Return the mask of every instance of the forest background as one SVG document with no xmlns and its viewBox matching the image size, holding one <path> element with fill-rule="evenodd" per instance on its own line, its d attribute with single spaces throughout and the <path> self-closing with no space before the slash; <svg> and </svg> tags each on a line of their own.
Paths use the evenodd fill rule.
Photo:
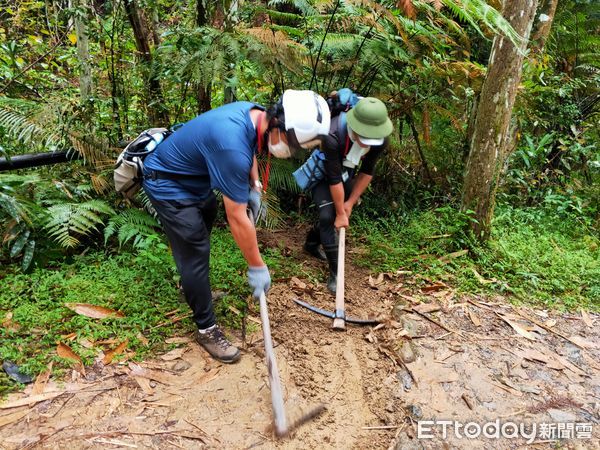
<svg viewBox="0 0 600 450">
<path fill-rule="evenodd" d="M 360 207 L 353 212 L 350 234 L 351 244 L 361 248 L 354 261 L 376 272 L 412 271 L 418 280 L 439 280 L 468 295 L 498 295 L 513 301 L 569 310 L 600 309 L 600 148 L 600 9 L 594 0 L 489 1 L 477 0 L 300 0 L 185 2 L 177 0 L 17 0 L 0 4 L 0 314 L 0 360 L 18 363 L 24 373 L 40 373 L 52 359 L 59 372 L 69 361 L 56 353 L 56 342 L 73 333 L 93 339 L 126 339 L 139 358 L 154 350 L 174 327 L 189 327 L 185 320 L 161 327 L 166 315 L 187 311 L 177 298 L 178 277 L 164 237 L 142 193 L 131 202 L 117 196 L 112 185 L 112 165 L 124 145 L 146 127 L 174 125 L 230 101 L 247 100 L 269 106 L 286 88 L 313 89 L 323 95 L 345 86 L 385 101 L 395 126 L 391 144 Z M 214 288 L 228 293 L 218 305 L 219 315 L 235 327 L 246 296 L 245 265 L 221 218 L 213 237 L 212 280 Z M 272 161 L 268 193 L 269 214 L 261 226 L 272 230 L 310 222 L 314 213 L 290 174 L 303 160 Z M 69 310 L 69 303 L 90 303 L 124 312 L 125 320 L 92 321 Z M 265 249 L 276 279 L 307 270 L 284 262 L 284 248 Z M 32 156 L 64 163 L 25 169 Z M 91 349 L 73 347 L 84 360 L 94 358 Z M 302 275 L 318 281 L 323 274 L 308 271 Z M 0 376 L 0 390 L 15 386 Z"/>
</svg>

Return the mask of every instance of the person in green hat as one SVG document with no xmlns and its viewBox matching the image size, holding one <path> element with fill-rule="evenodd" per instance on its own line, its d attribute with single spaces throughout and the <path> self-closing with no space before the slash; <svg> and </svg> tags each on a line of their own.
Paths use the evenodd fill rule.
<svg viewBox="0 0 600 450">
<path fill-rule="evenodd" d="M 336 239 L 336 229 L 349 226 L 349 219 L 353 209 L 372 180 L 375 165 L 387 146 L 387 138 L 394 130 L 385 105 L 382 101 L 373 97 L 359 99 L 346 88 L 331 95 L 328 101 L 332 114 L 329 135 L 324 139 L 321 151 L 325 154 L 324 167 L 326 176 L 312 188 L 312 199 L 318 210 L 318 221 L 308 232 L 304 246 L 305 251 L 320 259 L 328 261 L 329 266 L 328 289 L 335 294 L 337 281 L 337 273 L 338 251 Z M 352 97 L 357 101 L 352 108 Z"/>
</svg>

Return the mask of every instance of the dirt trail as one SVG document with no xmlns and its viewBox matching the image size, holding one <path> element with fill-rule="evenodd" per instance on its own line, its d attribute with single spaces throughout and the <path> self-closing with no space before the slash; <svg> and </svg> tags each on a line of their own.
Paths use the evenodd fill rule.
<svg viewBox="0 0 600 450">
<path fill-rule="evenodd" d="M 452 448 L 555 448 L 557 443 L 538 435 L 534 444 L 524 447 L 524 439 L 459 439 L 451 434 L 445 440 L 437 427 L 433 439 L 416 439 L 417 420 L 503 421 L 590 424 L 590 439 L 582 427 L 580 438 L 560 441 L 563 448 L 600 448 L 600 316 L 562 315 L 512 306 L 501 299 L 458 298 L 448 286 L 401 271 L 378 277 L 352 265 L 352 244 L 347 257 L 347 313 L 354 316 L 386 318 L 384 325 L 376 328 L 350 326 L 346 332 L 332 332 L 330 320 L 311 313 L 293 303 L 295 297 L 327 309 L 333 309 L 333 297 L 326 292 L 324 285 L 308 278 L 302 269 L 296 279 L 277 281 L 269 295 L 271 324 L 288 410 L 295 413 L 323 402 L 328 407 L 324 414 L 297 430 L 291 438 L 277 442 L 270 431 L 271 403 L 259 329 L 248 335 L 242 362 L 232 366 L 215 363 L 186 336 L 180 338 L 181 348 L 157 359 L 136 365 L 97 366 L 88 371 L 87 379 L 65 384 L 48 383 L 43 395 L 62 394 L 30 405 L 0 410 L 0 449 L 40 448 L 228 448 L 337 449 L 394 448 L 398 450 Z M 266 246 L 277 246 L 287 255 L 312 267 L 321 265 L 301 252 L 302 229 L 283 233 L 262 233 L 260 240 Z M 11 395 L 9 402 L 31 395 L 31 386 L 23 393 Z M 231 333 L 240 345 L 240 333 Z"/>
</svg>

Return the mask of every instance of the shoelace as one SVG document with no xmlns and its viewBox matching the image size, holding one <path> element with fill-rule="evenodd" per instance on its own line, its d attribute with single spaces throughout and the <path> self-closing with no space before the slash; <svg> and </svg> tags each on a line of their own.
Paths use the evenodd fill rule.
<svg viewBox="0 0 600 450">
<path fill-rule="evenodd" d="M 231 345 L 223 333 L 220 328 L 216 327 L 212 332 L 212 336 L 216 342 L 221 348 L 226 349 Z"/>
</svg>

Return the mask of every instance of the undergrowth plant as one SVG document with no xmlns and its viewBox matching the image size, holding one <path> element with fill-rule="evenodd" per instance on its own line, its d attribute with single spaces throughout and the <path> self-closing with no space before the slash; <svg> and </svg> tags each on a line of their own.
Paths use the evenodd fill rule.
<svg viewBox="0 0 600 450">
<path fill-rule="evenodd" d="M 23 372 L 34 375 L 43 371 L 50 362 L 54 363 L 55 375 L 59 376 L 72 365 L 72 361 L 61 358 L 56 353 L 57 343 L 62 342 L 70 346 L 86 365 L 92 365 L 100 350 L 106 351 L 113 349 L 121 342 L 128 341 L 126 352 L 118 358 L 142 359 L 155 352 L 167 349 L 163 339 L 167 336 L 191 332 L 194 326 L 190 318 L 191 310 L 179 294 L 179 279 L 171 253 L 163 237 L 154 234 L 139 242 L 135 253 L 123 248 L 117 252 L 97 252 L 73 257 L 62 263 L 55 262 L 52 267 L 35 269 L 25 275 L 15 266 L 5 266 L 0 273 L 0 360 L 16 363 Z M 216 227 L 212 232 L 211 273 L 212 290 L 225 292 L 225 296 L 214 304 L 220 323 L 239 327 L 246 302 L 252 301 L 246 278 L 247 264 L 227 228 Z M 76 313 L 67 307 L 67 303 L 87 303 L 121 311 L 123 318 L 93 319 Z M 280 251 L 275 247 L 262 252 L 273 276 L 288 276 L 295 267 L 282 264 Z M 0 376 L 0 392 L 15 389 L 18 385 Z"/>
<path fill-rule="evenodd" d="M 414 276 L 444 281 L 461 293 L 483 293 L 505 295 L 509 300 L 543 306 L 571 309 L 582 307 L 600 310 L 600 235 L 592 233 L 583 221 L 573 214 L 567 216 L 552 208 L 515 209 L 502 204 L 494 222 L 492 238 L 487 246 L 479 246 L 465 230 L 469 217 L 449 207 L 418 211 L 398 218 L 388 217 L 376 222 L 355 217 L 359 235 L 363 235 L 367 250 L 359 262 L 374 271 L 393 272 L 397 270 L 411 270 Z"/>
</svg>

